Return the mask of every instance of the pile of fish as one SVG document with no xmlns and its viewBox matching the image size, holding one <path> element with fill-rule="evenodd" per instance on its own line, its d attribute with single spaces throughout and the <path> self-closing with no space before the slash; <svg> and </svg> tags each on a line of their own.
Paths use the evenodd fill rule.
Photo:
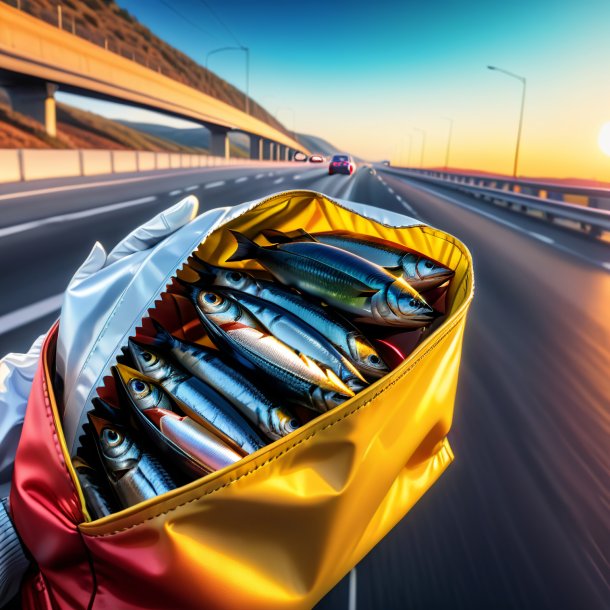
<svg viewBox="0 0 610 610">
<path fill-rule="evenodd" d="M 390 371 L 382 356 L 362 330 L 377 338 L 382 327 L 407 331 L 429 326 L 439 315 L 420 294 L 447 284 L 454 273 L 441 264 L 403 246 L 381 239 L 345 231 L 332 231 L 310 234 L 303 230 L 286 233 L 268 229 L 261 234 L 270 245 L 263 247 L 242 234 L 231 230 L 237 247 L 226 263 L 254 260 L 267 274 L 214 266 L 194 255 L 188 260 L 189 280 L 176 278 L 179 292 L 186 293 L 213 348 L 176 337 L 151 317 L 156 336 L 131 338 L 112 370 L 116 395 L 111 402 L 96 397 L 74 465 L 92 518 L 99 518 L 151 498 L 230 465 L 294 431 L 314 415 L 335 408 Z"/>
</svg>

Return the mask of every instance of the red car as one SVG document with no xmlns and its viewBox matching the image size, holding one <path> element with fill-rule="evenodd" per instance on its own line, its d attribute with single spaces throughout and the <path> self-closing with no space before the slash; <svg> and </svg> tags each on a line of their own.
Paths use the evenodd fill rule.
<svg viewBox="0 0 610 610">
<path fill-rule="evenodd" d="M 329 167 L 329 175 L 332 175 L 336 173 L 341 173 L 351 175 L 355 170 L 355 164 L 353 160 L 350 155 L 338 154 L 333 156 L 330 162 Z"/>
</svg>

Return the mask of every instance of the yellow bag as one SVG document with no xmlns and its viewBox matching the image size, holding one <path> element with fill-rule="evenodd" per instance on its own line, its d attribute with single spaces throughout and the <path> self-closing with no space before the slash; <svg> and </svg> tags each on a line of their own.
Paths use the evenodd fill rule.
<svg viewBox="0 0 610 610">
<path fill-rule="evenodd" d="M 389 226 L 401 217 L 379 211 L 369 215 L 365 206 L 338 203 L 323 195 L 307 191 L 290 191 L 265 199 L 211 233 L 199 248 L 201 257 L 220 265 L 235 249 L 228 228 L 254 238 L 264 227 L 288 231 L 303 228 L 311 232 L 344 229 L 380 237 L 414 248 L 456 271 L 448 289 L 445 320 L 396 369 L 335 409 L 315 418 L 299 430 L 229 467 L 173 491 L 94 522 L 74 523 L 91 565 L 94 608 L 241 608 L 265 610 L 311 608 L 394 526 L 437 479 L 454 458 L 446 437 L 451 425 L 466 314 L 473 294 L 472 260 L 468 251 L 455 237 L 422 224 L 403 227 Z M 82 495 L 71 466 L 52 397 L 53 422 L 69 472 L 81 503 Z M 51 590 L 63 586 L 50 571 L 45 580 Z M 76 511 L 65 511 L 62 523 L 78 520 Z M 67 593 L 56 595 L 59 601 L 68 599 Z M 233 267 L 254 268 L 251 262 Z M 78 562 L 73 550 L 68 562 Z M 363 214 L 386 220 L 386 225 Z M 30 549 L 37 560 L 37 549 Z"/>
</svg>

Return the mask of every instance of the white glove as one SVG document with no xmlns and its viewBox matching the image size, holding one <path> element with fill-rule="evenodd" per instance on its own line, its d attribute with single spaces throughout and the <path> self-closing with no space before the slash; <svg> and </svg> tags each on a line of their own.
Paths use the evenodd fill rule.
<svg viewBox="0 0 610 610">
<path fill-rule="evenodd" d="M 90 254 L 74 275 L 65 294 L 60 319 L 60 326 L 57 351 L 57 373 L 67 390 L 75 379 L 81 366 L 80 358 L 89 354 L 91 348 L 86 342 L 96 340 L 95 328 L 106 320 L 97 320 L 100 311 L 87 311 L 83 304 L 82 294 L 92 287 L 99 289 L 100 284 L 96 277 L 105 273 L 111 279 L 113 264 L 122 259 L 134 258 L 134 273 L 140 260 L 144 260 L 142 254 L 176 231 L 195 217 L 198 209 L 197 197 L 189 196 L 172 207 L 157 215 L 133 231 L 114 248 L 108 256 L 100 243 L 95 244 Z M 27 354 L 8 354 L 0 360 L 0 498 L 8 496 L 9 492 L 15 454 L 19 440 L 33 378 L 37 369 L 41 348 L 45 335 L 41 335 L 34 343 Z M 78 353 L 71 348 L 76 344 L 84 351 Z M 106 301 L 111 308 L 114 302 L 110 295 Z"/>
</svg>

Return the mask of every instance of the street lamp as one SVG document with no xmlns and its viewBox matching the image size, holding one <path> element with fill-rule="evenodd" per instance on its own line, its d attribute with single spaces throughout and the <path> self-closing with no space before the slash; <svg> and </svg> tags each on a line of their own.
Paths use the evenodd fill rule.
<svg viewBox="0 0 610 610">
<path fill-rule="evenodd" d="M 422 144 L 420 160 L 420 167 L 423 168 L 424 155 L 426 139 L 426 131 L 422 129 L 418 128 L 414 128 L 415 131 L 421 132 L 422 136 Z"/>
<path fill-rule="evenodd" d="M 516 178 L 517 174 L 518 160 L 522 127 L 523 119 L 526 90 L 526 78 L 513 73 L 504 69 L 493 66 L 487 66 L 487 69 L 500 72 L 508 76 L 516 79 L 520 81 L 522 85 L 522 94 L 520 114 L 517 136 L 516 148 L 515 151 L 513 171 L 513 177 Z"/>
<path fill-rule="evenodd" d="M 206 71 L 208 68 L 209 57 L 214 54 L 225 51 L 236 50 L 245 52 L 246 68 L 246 85 L 245 108 L 245 113 L 250 114 L 249 101 L 249 93 L 250 67 L 250 51 L 248 47 L 242 46 L 231 46 L 227 47 L 224 47 L 212 50 L 206 54 L 205 65 Z"/>
<path fill-rule="evenodd" d="M 447 171 L 449 164 L 449 159 L 451 142 L 453 127 L 453 119 L 448 117 L 442 117 L 449 122 L 449 128 L 446 148 L 445 161 L 445 171 Z"/>
</svg>

